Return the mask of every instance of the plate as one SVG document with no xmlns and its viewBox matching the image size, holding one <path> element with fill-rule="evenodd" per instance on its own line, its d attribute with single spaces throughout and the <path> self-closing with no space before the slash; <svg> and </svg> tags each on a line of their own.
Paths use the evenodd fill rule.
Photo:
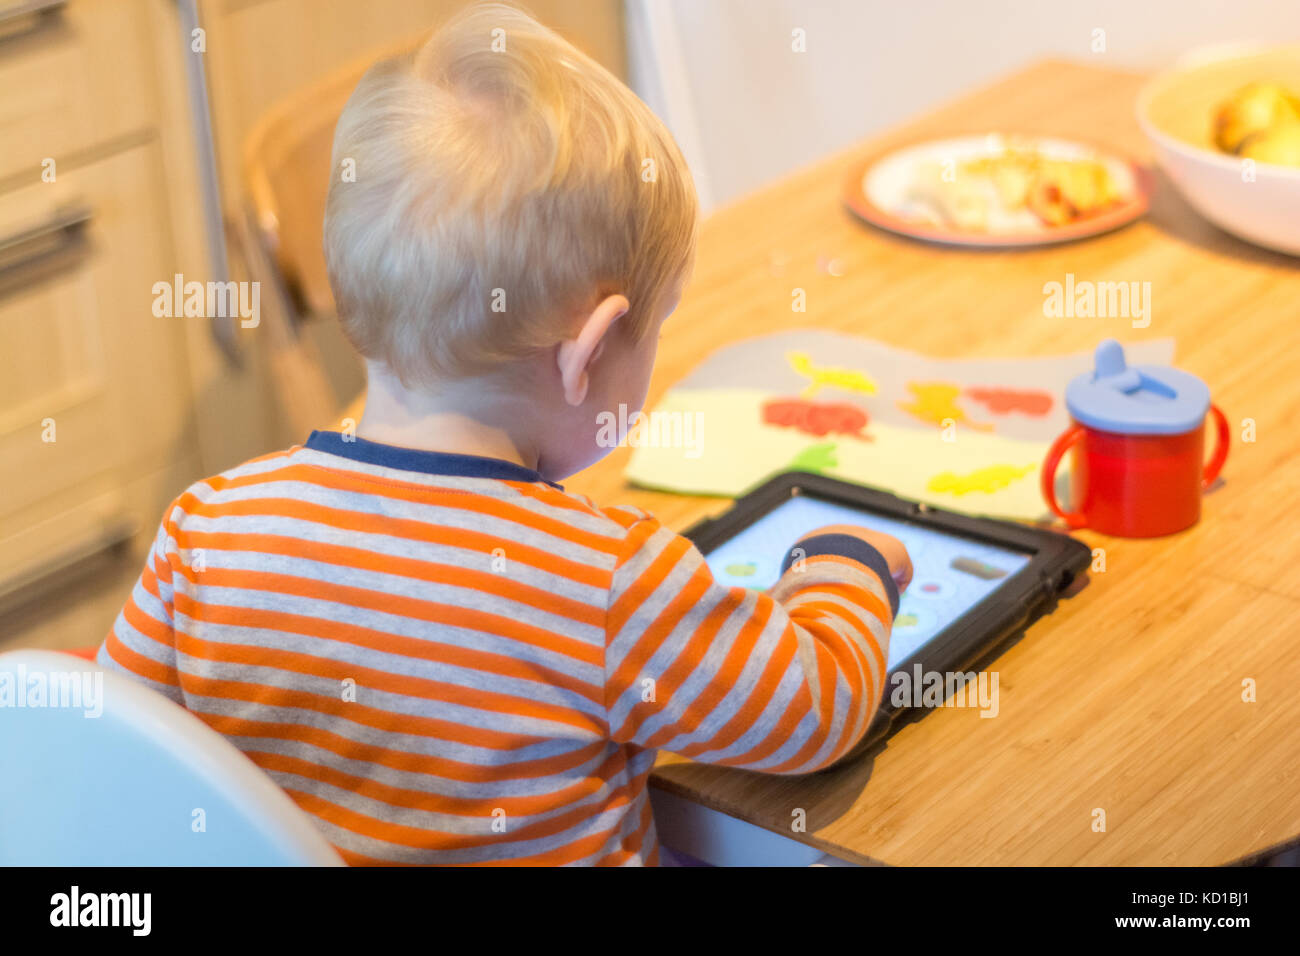
<svg viewBox="0 0 1300 956">
<path fill-rule="evenodd" d="M 1097 236 L 1129 224 L 1146 213 L 1153 182 L 1147 169 L 1115 152 L 1077 141 L 1042 136 L 990 134 L 927 141 L 873 155 L 852 165 L 844 186 L 844 202 L 853 213 L 867 223 L 893 233 L 933 243 L 971 247 L 1007 248 L 1040 246 Z M 990 200 L 986 228 L 965 229 L 944 220 L 939 207 L 917 195 L 917 185 L 925 174 L 955 175 L 963 162 L 1002 155 L 1009 149 L 1035 151 L 1049 160 L 1095 160 L 1105 166 L 1121 198 L 1103 211 L 1060 225 L 1049 225 L 1027 208 L 1007 209 Z"/>
</svg>

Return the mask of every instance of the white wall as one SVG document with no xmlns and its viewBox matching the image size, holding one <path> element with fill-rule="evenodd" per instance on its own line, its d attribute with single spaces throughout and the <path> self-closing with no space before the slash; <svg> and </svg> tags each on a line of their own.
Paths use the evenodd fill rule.
<svg viewBox="0 0 1300 956">
<path fill-rule="evenodd" d="M 750 191 L 787 172 L 1038 58 L 1057 56 L 1139 69 L 1158 69 L 1196 46 L 1237 42 L 1283 42 L 1300 40 L 1300 0 L 892 0 L 628 0 L 632 85 L 668 122 L 695 170 L 703 199 L 718 204 Z M 792 52 L 792 30 L 805 30 L 807 52 Z M 1093 30 L 1105 30 L 1105 53 L 1092 53 Z"/>
</svg>

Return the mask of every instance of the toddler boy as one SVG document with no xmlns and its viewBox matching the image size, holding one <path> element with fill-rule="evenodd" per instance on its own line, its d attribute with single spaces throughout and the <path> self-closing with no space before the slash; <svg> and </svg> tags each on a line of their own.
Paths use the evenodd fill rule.
<svg viewBox="0 0 1300 956">
<path fill-rule="evenodd" d="M 193 485 L 169 507 L 141 578 L 99 654 L 100 663 L 126 671 L 197 714 L 276 779 L 351 864 L 638 864 L 658 862 L 646 781 L 660 747 L 703 761 L 775 773 L 807 773 L 837 760 L 861 737 L 883 693 L 891 620 L 911 565 L 897 540 L 856 527 L 827 528 L 799 542 L 798 559 L 767 594 L 718 585 L 689 541 L 633 507 L 600 507 L 556 484 L 606 453 L 596 440 L 601 411 L 644 403 L 658 337 L 692 268 L 698 206 L 685 162 L 660 121 L 609 72 L 517 10 L 487 4 L 456 18 L 413 55 L 371 69 L 337 123 L 333 169 L 351 159 L 356 174 L 330 185 L 324 246 L 342 327 L 367 364 L 369 396 L 356 435 L 326 432 Z"/>
</svg>

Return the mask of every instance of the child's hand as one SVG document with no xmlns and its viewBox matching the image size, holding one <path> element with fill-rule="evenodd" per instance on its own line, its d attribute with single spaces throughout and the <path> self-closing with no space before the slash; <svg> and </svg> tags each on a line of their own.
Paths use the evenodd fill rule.
<svg viewBox="0 0 1300 956">
<path fill-rule="evenodd" d="M 888 564 L 891 574 L 900 592 L 904 591 L 910 583 L 913 572 L 912 563 L 903 543 L 895 537 L 861 526 L 845 524 L 837 524 L 818 528 L 801 537 L 800 541 L 819 535 L 828 534 L 844 534 L 859 538 L 880 552 Z"/>
</svg>

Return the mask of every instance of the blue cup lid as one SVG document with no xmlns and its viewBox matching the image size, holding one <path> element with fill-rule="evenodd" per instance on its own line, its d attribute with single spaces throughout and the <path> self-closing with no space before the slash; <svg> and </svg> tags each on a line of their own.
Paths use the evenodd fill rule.
<svg viewBox="0 0 1300 956">
<path fill-rule="evenodd" d="M 1158 366 L 1127 366 L 1122 345 L 1113 339 L 1108 339 L 1099 344 L 1095 352 L 1095 369 L 1072 378 L 1065 391 L 1066 406 L 1073 419 L 1086 427 L 1119 434 L 1182 434 L 1201 427 L 1210 404 L 1209 388 L 1196 376 L 1174 368 Z"/>
</svg>

